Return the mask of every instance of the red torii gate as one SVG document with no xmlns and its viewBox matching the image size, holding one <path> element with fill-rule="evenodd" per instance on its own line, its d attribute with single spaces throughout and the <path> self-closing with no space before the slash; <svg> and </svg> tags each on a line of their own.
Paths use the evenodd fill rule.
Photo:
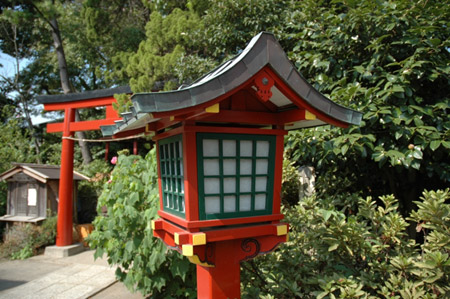
<svg viewBox="0 0 450 299">
<path fill-rule="evenodd" d="M 100 130 L 100 126 L 108 125 L 112 125 L 121 119 L 111 105 L 116 102 L 113 94 L 126 93 L 131 93 L 129 86 L 123 86 L 114 88 L 62 95 L 49 95 L 37 97 L 37 101 L 44 106 L 44 111 L 64 111 L 64 122 L 47 124 L 47 133 L 63 132 L 60 177 L 57 227 L 56 246 L 60 247 L 72 245 L 73 241 L 72 231 L 73 223 L 73 171 L 74 145 L 73 134 L 77 131 Z M 76 109 L 94 108 L 97 107 L 106 107 L 106 114 L 105 119 L 84 121 L 75 121 L 75 115 Z"/>
</svg>

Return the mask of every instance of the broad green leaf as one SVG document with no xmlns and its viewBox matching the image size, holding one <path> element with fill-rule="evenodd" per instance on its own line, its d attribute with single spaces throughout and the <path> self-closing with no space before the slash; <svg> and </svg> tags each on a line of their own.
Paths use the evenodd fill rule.
<svg viewBox="0 0 450 299">
<path fill-rule="evenodd" d="M 430 142 L 430 146 L 431 150 L 435 151 L 439 146 L 440 146 L 441 142 L 440 140 L 434 140 Z"/>
</svg>

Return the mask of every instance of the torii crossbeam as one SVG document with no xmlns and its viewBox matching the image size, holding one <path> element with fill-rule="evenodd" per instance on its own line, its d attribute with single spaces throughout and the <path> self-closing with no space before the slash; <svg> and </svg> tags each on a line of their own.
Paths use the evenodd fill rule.
<svg viewBox="0 0 450 299">
<path fill-rule="evenodd" d="M 100 130 L 100 126 L 107 125 L 112 125 L 117 121 L 121 119 L 111 105 L 115 102 L 114 94 L 125 93 L 131 93 L 129 86 L 123 86 L 121 87 L 62 95 L 49 95 L 37 97 L 37 101 L 44 106 L 44 111 L 64 111 L 64 122 L 60 123 L 51 123 L 47 125 L 47 132 L 50 133 L 62 132 L 62 148 L 60 178 L 58 212 L 57 227 L 56 246 L 65 246 L 72 245 L 73 241 L 73 170 L 74 148 L 74 140 L 70 139 L 76 131 Z M 106 107 L 106 114 L 105 119 L 84 121 L 75 121 L 75 113 L 77 109 L 95 108 L 96 107 Z"/>
</svg>

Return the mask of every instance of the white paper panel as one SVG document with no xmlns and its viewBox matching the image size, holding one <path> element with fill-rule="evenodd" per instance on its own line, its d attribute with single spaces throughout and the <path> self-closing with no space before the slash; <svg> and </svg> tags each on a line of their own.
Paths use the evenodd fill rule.
<svg viewBox="0 0 450 299">
<path fill-rule="evenodd" d="M 219 160 L 217 159 L 204 159 L 203 163 L 204 171 L 204 175 L 218 175 L 220 174 L 219 169 Z"/>
<path fill-rule="evenodd" d="M 252 155 L 252 141 L 248 140 L 242 140 L 240 143 L 240 156 L 247 157 L 253 156 Z"/>
<path fill-rule="evenodd" d="M 257 141 L 256 150 L 257 157 L 268 157 L 269 155 L 269 142 L 267 141 Z"/>
<path fill-rule="evenodd" d="M 236 160 L 234 159 L 224 159 L 223 162 L 223 174 L 226 175 L 235 175 L 236 173 Z"/>
<path fill-rule="evenodd" d="M 210 139 L 204 139 L 203 142 L 203 156 L 206 157 L 215 157 L 219 156 L 219 142 L 218 140 Z"/>
<path fill-rule="evenodd" d="M 180 175 L 183 176 L 184 176 L 183 167 L 183 162 L 181 161 L 179 161 L 180 169 Z"/>
<path fill-rule="evenodd" d="M 178 143 L 179 153 L 179 157 L 183 157 L 182 142 L 176 142 Z"/>
<path fill-rule="evenodd" d="M 255 210 L 264 210 L 266 207 L 266 195 L 264 194 L 256 194 L 255 197 Z"/>
<path fill-rule="evenodd" d="M 268 174 L 268 160 L 266 159 L 257 159 L 256 162 L 256 174 Z"/>
<path fill-rule="evenodd" d="M 236 212 L 236 197 L 234 196 L 224 196 L 224 212 Z"/>
<path fill-rule="evenodd" d="M 243 175 L 250 175 L 252 172 L 252 160 L 250 159 L 241 159 L 240 162 L 240 174 Z"/>
<path fill-rule="evenodd" d="M 224 187 L 224 193 L 235 193 L 236 191 L 236 178 L 224 178 L 224 184 L 223 189 Z"/>
<path fill-rule="evenodd" d="M 37 198 L 37 189 L 33 188 L 29 188 L 31 189 L 28 189 L 28 206 L 36 206 Z"/>
<path fill-rule="evenodd" d="M 257 177 L 255 180 L 255 191 L 266 191 L 267 189 L 267 178 L 265 177 Z"/>
<path fill-rule="evenodd" d="M 235 157 L 236 155 L 236 141 L 234 140 L 223 140 L 222 145 L 222 150 L 223 156 L 228 157 Z"/>
<path fill-rule="evenodd" d="M 215 194 L 220 193 L 220 179 L 218 178 L 205 178 L 204 180 L 204 184 L 205 194 Z"/>
<path fill-rule="evenodd" d="M 243 195 L 239 197 L 239 203 L 240 211 L 250 211 L 251 209 L 251 196 L 249 195 Z"/>
<path fill-rule="evenodd" d="M 217 196 L 212 196 L 210 197 L 205 197 L 205 210 L 206 214 L 220 213 L 220 198 Z"/>
<path fill-rule="evenodd" d="M 251 178 L 249 177 L 241 177 L 240 180 L 240 192 L 251 192 Z"/>
</svg>

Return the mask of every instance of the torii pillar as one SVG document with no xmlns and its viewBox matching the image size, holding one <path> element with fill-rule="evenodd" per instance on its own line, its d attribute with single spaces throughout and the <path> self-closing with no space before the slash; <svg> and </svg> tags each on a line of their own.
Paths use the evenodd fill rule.
<svg viewBox="0 0 450 299">
<path fill-rule="evenodd" d="M 112 125 L 121 119 L 111 105 L 116 102 L 113 94 L 124 93 L 131 93 L 130 87 L 125 86 L 114 88 L 74 94 L 41 96 L 37 97 L 38 102 L 44 105 L 44 111 L 57 111 L 63 110 L 65 114 L 63 123 L 51 123 L 47 124 L 47 133 L 62 132 L 63 136 L 62 141 L 62 147 L 60 177 L 58 210 L 56 247 L 65 247 L 73 244 L 73 177 L 74 145 L 73 134 L 77 131 L 100 130 L 100 126 L 108 125 Z M 96 108 L 94 107 L 106 107 L 106 117 L 100 120 L 80 121 L 76 122 L 75 117 L 76 109 Z"/>
<path fill-rule="evenodd" d="M 74 140 L 68 138 L 73 137 L 73 133 L 70 129 L 70 124 L 75 121 L 75 109 L 66 107 L 65 112 L 63 134 L 62 142 L 60 175 L 59 196 L 57 226 L 56 246 L 67 246 L 73 244 L 73 171 L 74 149 Z"/>
</svg>

